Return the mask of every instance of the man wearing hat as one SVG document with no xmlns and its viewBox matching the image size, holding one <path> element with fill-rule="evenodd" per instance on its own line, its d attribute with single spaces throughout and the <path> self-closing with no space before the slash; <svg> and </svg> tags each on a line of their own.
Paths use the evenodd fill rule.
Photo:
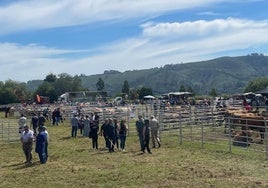
<svg viewBox="0 0 268 188">
<path fill-rule="evenodd" d="M 158 144 L 158 147 L 162 147 L 161 146 L 160 140 L 158 134 L 159 136 L 159 125 L 158 121 L 154 116 L 153 114 L 151 117 L 150 123 L 151 133 L 152 144 L 152 148 L 154 148 L 157 146 L 155 145 L 157 141 Z"/>
</svg>

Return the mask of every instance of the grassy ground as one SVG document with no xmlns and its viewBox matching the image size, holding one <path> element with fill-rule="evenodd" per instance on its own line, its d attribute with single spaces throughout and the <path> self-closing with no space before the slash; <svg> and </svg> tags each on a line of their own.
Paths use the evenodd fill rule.
<svg viewBox="0 0 268 188">
<path fill-rule="evenodd" d="M 99 138 L 100 149 L 98 151 L 91 149 L 91 141 L 87 138 L 80 136 L 74 139 L 70 137 L 70 128 L 65 122 L 65 125 L 53 126 L 48 125 L 48 130 L 50 135 L 49 152 L 49 158 L 47 164 L 39 164 L 37 154 L 33 152 L 34 162 L 28 165 L 24 164 L 24 157 L 20 143 L 0 143 L 0 187 L 36 187 L 40 188 L 45 187 L 128 187 L 219 187 L 268 187 L 268 161 L 263 153 L 256 153 L 239 149 L 233 153 L 221 152 L 214 148 L 201 149 L 194 144 L 184 142 L 183 146 L 178 144 L 178 137 L 174 134 L 165 134 L 162 139 L 162 147 L 152 150 L 153 154 L 140 154 L 137 135 L 133 132 L 127 137 L 126 148 L 127 152 L 122 152 L 108 153 L 104 146 L 104 142 L 102 137 Z"/>
</svg>

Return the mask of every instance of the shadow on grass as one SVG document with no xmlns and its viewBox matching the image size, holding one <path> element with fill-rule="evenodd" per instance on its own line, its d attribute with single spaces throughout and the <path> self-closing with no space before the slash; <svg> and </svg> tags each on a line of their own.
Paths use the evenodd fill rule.
<svg viewBox="0 0 268 188">
<path fill-rule="evenodd" d="M 133 155 L 134 156 L 141 156 L 146 154 L 147 153 L 140 152 Z"/>
<path fill-rule="evenodd" d="M 59 139 L 60 140 L 65 140 L 74 139 L 74 138 L 70 136 L 66 136 Z"/>
<path fill-rule="evenodd" d="M 31 163 L 18 163 L 9 165 L 3 166 L 3 168 L 14 167 L 16 167 L 12 169 L 15 170 L 19 170 L 32 167 L 35 166 L 40 165 L 40 162 L 38 161 Z"/>
</svg>

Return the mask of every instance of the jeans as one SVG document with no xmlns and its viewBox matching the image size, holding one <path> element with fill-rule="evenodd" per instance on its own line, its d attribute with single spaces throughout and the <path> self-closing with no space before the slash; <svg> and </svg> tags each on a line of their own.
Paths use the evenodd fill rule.
<svg viewBox="0 0 268 188">
<path fill-rule="evenodd" d="M 122 150 L 125 149 L 126 136 L 121 135 L 119 136 L 120 140 L 120 147 Z"/>
<path fill-rule="evenodd" d="M 138 133 L 139 139 L 141 150 L 143 150 L 144 145 L 143 134 L 142 133 Z"/>
<path fill-rule="evenodd" d="M 77 131 L 78 127 L 76 126 L 72 126 L 72 130 L 71 135 L 72 137 L 76 137 L 77 135 Z"/>
</svg>

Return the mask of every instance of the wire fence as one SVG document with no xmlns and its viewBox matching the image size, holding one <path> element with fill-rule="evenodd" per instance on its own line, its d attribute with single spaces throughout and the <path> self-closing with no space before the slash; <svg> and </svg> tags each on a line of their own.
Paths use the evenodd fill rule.
<svg viewBox="0 0 268 188">
<path fill-rule="evenodd" d="M 268 158 L 268 134 L 267 119 L 259 120 L 255 120 L 244 118 L 226 117 L 224 109 L 216 109 L 215 106 L 172 106 L 168 107 L 153 103 L 150 103 L 142 105 L 131 105 L 120 107 L 112 107 L 88 106 L 83 108 L 82 113 L 87 114 L 97 111 L 99 113 L 101 122 L 105 119 L 109 118 L 118 119 L 118 120 L 123 119 L 127 121 L 129 125 L 132 122 L 130 129 L 131 134 L 136 131 L 134 123 L 138 115 L 143 115 L 144 118 L 149 118 L 152 114 L 159 120 L 160 128 L 160 136 L 162 140 L 168 141 L 171 135 L 177 137 L 177 144 L 179 145 L 190 142 L 195 144 L 201 148 L 205 148 L 212 145 L 216 148 L 228 152 L 232 152 L 233 150 L 242 149 L 263 153 Z M 19 141 L 18 124 L 16 119 L 0 120 L 0 142 L 15 142 Z M 68 106 L 63 109 L 64 125 L 70 125 L 69 120 L 76 109 L 75 106 Z M 28 117 L 28 125 L 30 125 L 30 121 Z M 170 142 L 174 142 L 174 140 L 170 140 Z"/>
</svg>

